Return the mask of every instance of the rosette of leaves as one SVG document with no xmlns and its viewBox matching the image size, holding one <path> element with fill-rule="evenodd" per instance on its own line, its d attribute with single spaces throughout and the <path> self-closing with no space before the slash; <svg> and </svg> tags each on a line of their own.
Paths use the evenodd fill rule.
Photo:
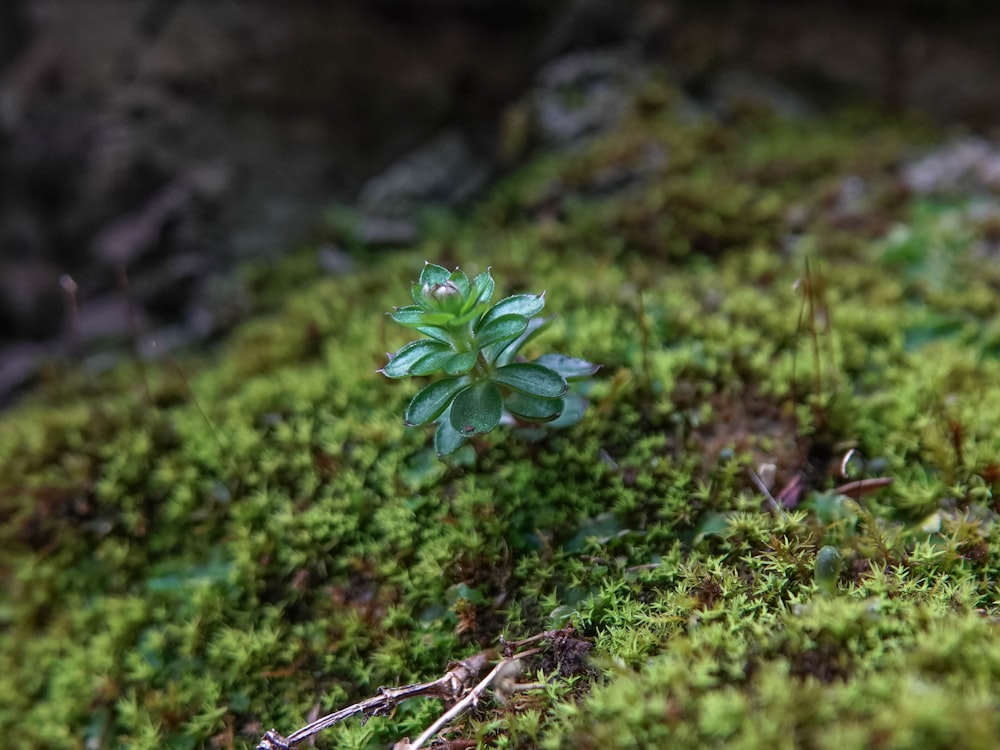
<svg viewBox="0 0 1000 750">
<path fill-rule="evenodd" d="M 439 455 L 451 454 L 469 437 L 490 432 L 503 421 L 515 424 L 545 424 L 563 428 L 581 419 L 588 402 L 570 388 L 572 382 L 585 380 L 597 372 L 599 366 L 578 358 L 549 353 L 529 362 L 518 356 L 522 347 L 544 329 L 550 320 L 535 317 L 545 305 L 544 294 L 516 294 L 491 305 L 495 284 L 489 269 L 470 280 L 464 272 L 427 263 L 411 290 L 414 304 L 393 310 L 391 319 L 426 336 L 389 355 L 389 362 L 379 371 L 390 378 L 444 374 L 420 390 L 407 405 L 404 422 L 410 427 L 438 422 L 434 445 Z"/>
</svg>

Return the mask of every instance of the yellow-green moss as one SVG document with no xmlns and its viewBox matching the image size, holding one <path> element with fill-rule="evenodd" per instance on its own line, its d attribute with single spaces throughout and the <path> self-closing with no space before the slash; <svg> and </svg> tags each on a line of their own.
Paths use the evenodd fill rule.
<svg viewBox="0 0 1000 750">
<path fill-rule="evenodd" d="M 894 168 L 928 132 L 853 114 L 802 123 L 691 124 L 666 105 L 577 151 L 544 157 L 507 180 L 465 220 L 438 220 L 423 244 L 338 278 L 316 278 L 306 254 L 272 274 L 248 272 L 249 287 L 272 311 L 237 328 L 216 357 L 185 363 L 186 383 L 168 363 L 148 367 L 148 400 L 131 366 L 94 379 L 63 373 L 4 416 L 0 431 L 0 572 L 0 725 L 24 747 L 252 747 L 270 725 L 290 732 L 310 715 L 374 693 L 379 686 L 436 677 L 452 661 L 494 643 L 500 632 L 515 637 L 569 621 L 594 643 L 594 671 L 500 708 L 490 702 L 457 733 L 498 747 L 996 747 L 999 738 L 1000 650 L 995 646 L 1000 543 L 995 516 L 1000 460 L 997 268 L 970 253 L 979 229 L 961 221 L 965 203 L 893 198 Z M 544 290 L 555 324 L 526 352 L 559 351 L 605 364 L 583 423 L 532 443 L 498 430 L 444 463 L 432 457 L 430 431 L 403 428 L 401 414 L 419 383 L 386 381 L 374 372 L 407 338 L 383 313 L 401 303 L 424 258 L 479 271 L 491 265 L 502 292 Z M 382 747 L 427 726 L 437 707 L 418 703 L 363 724 L 351 722 L 318 738 L 319 747 Z M 838 460 L 853 446 L 863 457 L 865 474 L 891 476 L 893 485 L 861 498 L 836 494 Z M 774 462 L 779 489 L 801 479 L 801 504 L 789 513 L 771 513 L 746 472 Z M 850 174 L 869 180 L 869 198 L 850 225 L 830 207 L 831 187 Z M 829 543 L 846 559 L 836 595 L 822 598 L 813 579 L 815 554 Z M 608 168 L 637 172 L 621 191 L 608 193 L 598 183 Z M 667 156 L 654 170 L 639 169 L 652 146 Z"/>
</svg>

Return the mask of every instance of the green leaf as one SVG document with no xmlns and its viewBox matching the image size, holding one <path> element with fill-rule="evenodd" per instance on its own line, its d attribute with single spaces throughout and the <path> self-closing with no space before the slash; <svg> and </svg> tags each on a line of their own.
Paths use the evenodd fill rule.
<svg viewBox="0 0 1000 750">
<path fill-rule="evenodd" d="M 706 538 L 710 536 L 725 537 L 729 527 L 729 519 L 734 516 L 734 512 L 708 512 L 702 516 L 694 530 L 692 545 L 698 545 Z"/>
<path fill-rule="evenodd" d="M 511 341 L 519 336 L 527 329 L 528 319 L 521 315 L 512 314 L 500 317 L 481 327 L 476 334 L 476 344 L 481 348 L 505 341 Z"/>
<path fill-rule="evenodd" d="M 413 305 L 405 307 L 398 308 L 390 315 L 395 322 L 420 332 L 445 344 L 450 344 L 451 340 L 446 330 L 433 325 L 429 325 L 426 319 L 427 314 L 420 306 Z"/>
<path fill-rule="evenodd" d="M 471 311 L 477 304 L 488 304 L 492 297 L 494 291 L 495 283 L 490 273 L 489 268 L 487 270 L 479 274 L 473 279 L 471 292 L 461 312 L 464 313 Z"/>
<path fill-rule="evenodd" d="M 467 373 L 475 364 L 479 355 L 475 352 L 461 352 L 453 355 L 444 367 L 446 373 L 450 375 L 459 375 Z"/>
<path fill-rule="evenodd" d="M 569 392 L 563 398 L 563 412 L 554 420 L 548 423 L 547 427 L 553 429 L 559 429 L 569 427 L 579 422 L 583 417 L 589 404 L 587 400 L 575 392 Z"/>
<path fill-rule="evenodd" d="M 543 398 L 557 398 L 565 394 L 568 389 L 568 384 L 562 376 L 550 369 L 534 363 L 513 363 L 497 369 L 493 375 L 493 380 L 514 390 Z"/>
<path fill-rule="evenodd" d="M 392 319 L 396 322 L 408 327 L 415 328 L 425 324 L 422 319 L 423 311 L 421 307 L 417 305 L 412 305 L 395 309 L 391 315 Z"/>
<path fill-rule="evenodd" d="M 816 586 L 827 595 L 836 594 L 838 581 L 843 564 L 843 558 L 839 550 L 835 547 L 828 545 L 821 548 L 817 554 L 814 566 Z"/>
<path fill-rule="evenodd" d="M 445 473 L 446 467 L 436 459 L 434 452 L 428 449 L 419 451 L 406 460 L 405 467 L 401 467 L 399 475 L 403 483 L 413 492 L 430 487 Z"/>
<path fill-rule="evenodd" d="M 449 416 L 452 427 L 460 434 L 466 437 L 491 431 L 499 424 L 503 410 L 503 400 L 499 389 L 494 383 L 486 382 L 471 386 L 460 392 L 453 401 Z"/>
<path fill-rule="evenodd" d="M 438 326 L 447 324 L 453 321 L 455 316 L 449 312 L 424 312 L 422 316 L 422 325 L 429 326 Z"/>
<path fill-rule="evenodd" d="M 589 539 L 594 539 L 599 544 L 605 544 L 615 538 L 631 532 L 612 511 L 605 511 L 592 518 L 585 520 L 571 539 L 563 545 L 563 549 L 569 552 L 577 552 L 586 548 Z"/>
<path fill-rule="evenodd" d="M 513 393 L 504 399 L 505 408 L 514 415 L 525 420 L 532 421 L 546 422 L 554 419 L 560 415 L 564 408 L 563 399 L 559 398 L 552 399 L 539 397 L 522 393 Z"/>
<path fill-rule="evenodd" d="M 553 318 L 531 318 L 526 331 L 516 340 L 508 344 L 498 344 L 484 351 L 487 361 L 502 366 L 512 363 L 522 347 L 540 333 L 551 324 Z"/>
<path fill-rule="evenodd" d="M 416 376 L 428 375 L 445 368 L 448 363 L 455 355 L 454 350 L 449 346 L 445 346 L 438 344 L 441 348 L 428 354 L 410 367 L 410 374 Z M 460 374 L 458 373 L 448 373 L 451 374 Z M 437 344 L 437 342 L 428 342 L 433 343 Z"/>
<path fill-rule="evenodd" d="M 414 372 L 413 367 L 422 360 L 439 353 L 449 353 L 451 348 L 439 342 L 427 340 L 418 340 L 409 343 L 390 356 L 389 362 L 378 371 L 390 378 L 400 378 L 424 373 Z"/>
<path fill-rule="evenodd" d="M 467 439 L 456 431 L 451 424 L 449 415 L 450 409 L 445 414 L 439 423 L 434 438 L 434 444 L 435 450 L 438 456 L 448 455 L 456 451 Z"/>
<path fill-rule="evenodd" d="M 451 327 L 460 327 L 480 316 L 485 306 L 477 306 L 467 312 L 460 312 L 447 324 Z"/>
<path fill-rule="evenodd" d="M 464 272 L 456 268 L 456 270 L 449 275 L 448 280 L 452 282 L 460 291 L 463 299 L 463 305 L 469 295 L 471 287 L 468 277 Z"/>
<path fill-rule="evenodd" d="M 432 421 L 440 416 L 457 392 L 468 385 L 470 379 L 466 376 L 448 378 L 433 382 L 426 386 L 415 395 L 407 407 L 404 419 L 406 426 L 418 426 Z"/>
<path fill-rule="evenodd" d="M 546 367 L 558 373 L 568 381 L 583 379 L 592 376 L 599 370 L 600 366 L 582 359 L 558 354 L 546 354 L 534 360 L 535 363 Z"/>
<path fill-rule="evenodd" d="M 526 294 L 516 295 L 503 299 L 491 308 L 483 317 L 478 326 L 480 328 L 490 322 L 505 315 L 516 314 L 530 318 L 539 312 L 544 306 L 544 292 L 538 295 Z"/>
<path fill-rule="evenodd" d="M 487 599 L 479 588 L 472 587 L 465 583 L 460 583 L 452 585 L 447 591 L 445 598 L 449 605 L 453 606 L 459 601 L 464 600 L 472 604 L 482 605 L 486 603 Z"/>
<path fill-rule="evenodd" d="M 447 330 L 436 326 L 426 326 L 422 325 L 414 328 L 419 332 L 451 347 L 452 345 L 452 340 Z"/>
<path fill-rule="evenodd" d="M 426 285 L 443 284 L 448 281 L 451 274 L 446 268 L 425 261 L 425 265 L 422 270 L 417 283 L 421 285 Z"/>
<path fill-rule="evenodd" d="M 450 272 L 445 268 L 425 261 L 425 265 L 422 270 L 418 280 L 411 288 L 411 295 L 415 303 L 422 308 L 426 308 L 429 303 L 425 296 L 425 290 L 428 290 L 436 284 L 443 284 L 449 280 Z"/>
</svg>

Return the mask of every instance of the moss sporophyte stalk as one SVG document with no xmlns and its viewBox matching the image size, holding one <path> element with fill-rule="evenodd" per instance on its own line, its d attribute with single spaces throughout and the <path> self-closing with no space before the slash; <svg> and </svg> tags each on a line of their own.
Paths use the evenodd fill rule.
<svg viewBox="0 0 1000 750">
<path fill-rule="evenodd" d="M 566 427 L 581 420 L 588 402 L 571 388 L 571 384 L 589 379 L 600 367 L 582 359 L 556 354 L 545 354 L 530 362 L 518 357 L 523 346 L 544 330 L 551 320 L 535 317 L 545 305 L 544 294 L 515 294 L 491 305 L 495 283 L 488 269 L 470 280 L 460 268 L 453 271 L 427 262 L 412 289 L 413 305 L 395 309 L 391 319 L 426 336 L 389 355 L 389 361 L 379 372 L 391 378 L 445 374 L 419 391 L 408 404 L 404 420 L 409 427 L 438 422 L 434 445 L 439 455 L 449 454 L 459 448 L 467 438 L 494 430 L 507 415 L 512 423 L 543 423 L 553 427 Z"/>
</svg>

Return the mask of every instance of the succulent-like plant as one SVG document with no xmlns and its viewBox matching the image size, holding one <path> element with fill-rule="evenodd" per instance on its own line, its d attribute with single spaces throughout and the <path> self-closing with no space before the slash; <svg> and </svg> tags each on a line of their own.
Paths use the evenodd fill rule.
<svg viewBox="0 0 1000 750">
<path fill-rule="evenodd" d="M 425 386 L 412 399 L 405 412 L 405 423 L 411 427 L 438 421 L 435 444 L 438 455 L 450 454 L 468 438 L 495 429 L 507 415 L 511 423 L 546 423 L 557 428 L 578 422 L 588 403 L 570 388 L 569 382 L 584 380 L 596 373 L 599 366 L 578 358 L 548 353 L 531 362 L 519 361 L 519 350 L 551 321 L 535 317 L 545 305 L 544 294 L 516 294 L 491 305 L 495 283 L 488 269 L 470 281 L 464 272 L 427 263 L 412 288 L 413 305 L 395 309 L 391 319 L 427 337 L 408 343 L 389 357 L 389 362 L 379 371 L 390 378 L 430 375 L 441 371 L 446 376 Z"/>
</svg>

